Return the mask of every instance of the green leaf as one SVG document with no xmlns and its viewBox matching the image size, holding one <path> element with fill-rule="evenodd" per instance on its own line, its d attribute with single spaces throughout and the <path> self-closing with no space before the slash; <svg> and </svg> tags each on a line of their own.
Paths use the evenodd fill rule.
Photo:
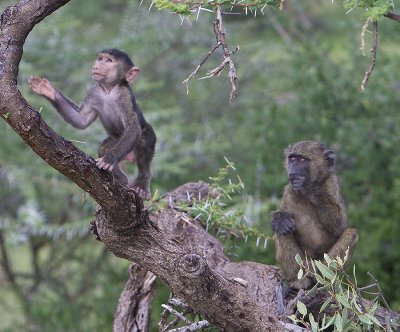
<svg viewBox="0 0 400 332">
<path fill-rule="evenodd" d="M 329 265 L 332 261 L 332 260 L 329 256 L 329 255 L 325 253 L 324 256 L 324 258 L 327 264 Z"/>
<path fill-rule="evenodd" d="M 300 314 L 304 317 L 307 313 L 307 309 L 305 305 L 300 301 L 298 301 L 297 304 L 297 308 Z"/>
<path fill-rule="evenodd" d="M 358 314 L 362 314 L 363 312 L 363 310 L 362 309 L 356 301 L 355 299 L 353 302 L 352 300 L 353 305 L 356 310 Z"/>
<path fill-rule="evenodd" d="M 381 327 L 382 327 L 382 326 L 378 320 L 377 319 L 377 318 L 372 315 L 373 314 L 368 313 L 364 315 L 372 322 L 372 323 Z"/>
<path fill-rule="evenodd" d="M 342 316 L 344 324 L 345 326 L 348 321 L 348 313 L 349 311 L 347 307 L 343 308 L 342 312 Z"/>
<path fill-rule="evenodd" d="M 336 299 L 345 307 L 351 309 L 351 306 L 348 300 L 346 295 L 344 294 L 336 294 Z"/>
<path fill-rule="evenodd" d="M 320 313 L 324 311 L 331 302 L 331 298 L 328 298 L 323 304 L 321 307 L 319 313 L 320 311 Z"/>
<path fill-rule="evenodd" d="M 334 323 L 335 319 L 335 316 L 333 316 L 329 318 L 325 325 L 324 325 L 320 328 L 323 330 L 330 326 Z"/>
<path fill-rule="evenodd" d="M 332 261 L 328 264 L 328 268 L 331 270 L 335 270 L 335 271 L 337 270 L 339 265 L 337 261 L 334 260 Z"/>
<path fill-rule="evenodd" d="M 304 273 L 303 269 L 300 268 L 298 272 L 297 277 L 298 280 L 302 279 L 302 278 L 304 274 Z"/>
<path fill-rule="evenodd" d="M 335 331 L 342 332 L 343 332 L 343 324 L 344 326 L 343 321 L 341 315 L 338 313 L 336 313 L 335 316 Z"/>
<path fill-rule="evenodd" d="M 355 286 L 357 287 L 358 282 L 357 284 L 356 270 L 356 266 L 354 265 L 353 265 L 353 275 Z"/>
<path fill-rule="evenodd" d="M 333 289 L 335 294 L 342 294 L 344 293 L 342 285 L 341 280 L 337 279 L 333 279 L 331 282 L 332 286 Z"/>
<path fill-rule="evenodd" d="M 372 321 L 367 317 L 365 316 L 367 315 L 359 315 L 358 317 L 361 322 L 370 326 L 371 325 L 373 325 Z"/>
<path fill-rule="evenodd" d="M 330 280 L 331 281 L 335 279 L 336 275 L 325 265 L 319 261 L 315 261 L 316 266 L 322 275 L 324 277 Z"/>
<path fill-rule="evenodd" d="M 326 282 L 319 274 L 315 274 L 314 276 L 317 282 L 322 285 L 327 286 L 326 283 Z M 330 287 L 329 283 L 328 286 Z"/>
<path fill-rule="evenodd" d="M 314 318 L 313 314 L 311 312 L 309 315 L 309 321 L 311 325 L 312 332 L 318 332 L 318 325 Z"/>
<path fill-rule="evenodd" d="M 324 314 L 322 319 L 321 322 L 321 326 L 324 326 L 325 324 L 326 319 L 326 315 Z"/>
<path fill-rule="evenodd" d="M 303 263 L 303 261 L 300 255 L 298 254 L 296 254 L 295 259 L 296 263 L 300 265 L 304 264 Z"/>
<path fill-rule="evenodd" d="M 311 259 L 310 261 L 311 261 L 312 268 L 314 272 L 317 272 L 316 269 L 315 265 L 314 260 Z"/>
</svg>

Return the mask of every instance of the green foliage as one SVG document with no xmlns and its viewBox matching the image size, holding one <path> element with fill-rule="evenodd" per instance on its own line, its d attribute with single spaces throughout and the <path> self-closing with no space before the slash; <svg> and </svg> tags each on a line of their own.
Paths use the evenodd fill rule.
<svg viewBox="0 0 400 332">
<path fill-rule="evenodd" d="M 196 220 L 200 221 L 207 231 L 215 235 L 225 242 L 225 245 L 232 245 L 234 240 L 239 239 L 247 239 L 248 237 L 257 238 L 257 246 L 262 241 L 265 246 L 269 237 L 264 233 L 260 231 L 252 225 L 245 215 L 246 202 L 245 197 L 244 185 L 239 175 L 236 174 L 236 169 L 234 163 L 225 158 L 227 163 L 225 167 L 220 168 L 216 177 L 210 177 L 211 194 L 206 201 L 199 200 L 195 200 L 191 206 L 181 206 L 181 209 L 189 214 Z M 236 175 L 236 181 L 231 178 Z"/>
<path fill-rule="evenodd" d="M 383 327 L 375 316 L 376 311 L 379 306 L 377 301 L 366 302 L 362 299 L 360 290 L 358 286 L 354 266 L 352 278 L 344 272 L 344 266 L 348 259 L 348 249 L 343 260 L 339 257 L 333 259 L 325 254 L 324 258 L 325 262 L 310 259 L 305 262 L 302 261 L 300 255 L 296 255 L 296 261 L 300 266 L 298 277 L 299 280 L 306 274 L 313 277 L 316 281 L 316 285 L 308 292 L 310 294 L 316 291 L 323 291 L 328 292 L 329 296 L 320 308 L 320 314 L 323 314 L 323 318 L 317 323 L 314 316 L 301 301 L 297 301 L 297 308 L 299 315 L 292 315 L 288 317 L 294 322 L 302 324 L 314 332 L 321 331 L 330 331 L 333 329 L 338 332 L 359 331 L 392 331 L 399 327 L 398 322 L 386 322 L 387 326 Z M 329 316 L 323 312 L 329 307 L 334 314 Z"/>
<path fill-rule="evenodd" d="M 364 10 L 365 17 L 371 20 L 375 21 L 383 17 L 387 13 L 395 10 L 395 0 L 344 0 L 344 5 L 346 9 L 350 11 L 356 8 L 360 8 Z"/>
<path fill-rule="evenodd" d="M 217 6 L 226 7 L 228 10 L 234 8 L 241 8 L 247 15 L 248 11 L 256 14 L 259 9 L 263 14 L 266 7 L 279 7 L 282 1 L 276 0 L 239 0 L 241 1 L 233 0 L 218 0 L 220 1 L 208 0 L 193 1 L 191 0 L 187 1 L 185 0 L 181 1 L 161 0 L 154 0 L 152 4 L 154 3 L 158 9 L 162 9 L 174 12 L 175 13 L 188 16 L 193 15 L 199 11 L 203 9 L 210 10 L 215 10 Z"/>
<path fill-rule="evenodd" d="M 229 11 L 234 8 L 243 10 L 246 15 L 249 11 L 256 16 L 259 10 L 263 15 L 265 8 L 283 8 L 283 1 L 279 0 L 226 0 L 217 1 L 211 0 L 188 1 L 157 0 L 152 1 L 158 9 L 167 10 L 182 15 L 190 16 L 191 15 L 198 14 L 198 11 L 203 9 L 210 10 L 215 10 L 216 6 L 226 7 Z M 357 8 L 361 9 L 364 13 L 365 18 L 370 20 L 375 21 L 381 18 L 386 14 L 395 10 L 395 0 L 343 0 L 343 7 L 349 12 Z"/>
<path fill-rule="evenodd" d="M 169 0 L 155 0 L 154 3 L 158 9 L 163 9 L 171 11 L 178 14 L 185 15 L 190 15 L 191 13 L 191 9 L 190 5 L 183 3 L 177 2 L 173 2 Z"/>
</svg>

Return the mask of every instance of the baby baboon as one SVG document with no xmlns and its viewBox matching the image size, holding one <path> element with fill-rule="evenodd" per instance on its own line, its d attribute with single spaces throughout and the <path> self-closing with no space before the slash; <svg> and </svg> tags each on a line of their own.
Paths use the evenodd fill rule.
<svg viewBox="0 0 400 332">
<path fill-rule="evenodd" d="M 98 117 L 109 136 L 100 145 L 96 162 L 97 167 L 113 173 L 115 179 L 124 184 L 128 184 L 128 178 L 120 164 L 125 160 L 137 163 L 138 173 L 135 181 L 131 185 L 143 199 L 150 199 L 150 186 L 151 174 L 150 165 L 154 155 L 156 140 L 156 135 L 151 125 L 146 122 L 142 112 L 138 106 L 135 97 L 129 84 L 135 80 L 139 72 L 139 68 L 135 67 L 129 56 L 125 53 L 117 49 L 105 49 L 98 54 L 92 68 L 92 78 L 98 83 L 89 90 L 84 101 L 78 106 L 66 97 L 50 83 L 47 79 L 35 76 L 29 80 L 29 86 L 34 92 L 48 99 L 53 105 L 66 122 L 79 129 L 85 129 Z"/>
<path fill-rule="evenodd" d="M 358 239 L 358 234 L 356 229 L 347 228 L 347 220 L 345 208 L 339 189 L 338 180 L 334 170 L 335 158 L 334 152 L 325 148 L 325 146 L 317 142 L 309 141 L 302 141 L 288 147 L 285 151 L 285 165 L 288 173 L 289 183 L 285 188 L 283 196 L 279 210 L 274 212 L 272 218 L 272 227 L 275 233 L 276 259 L 282 268 L 290 286 L 297 289 L 308 288 L 313 284 L 313 280 L 309 277 L 297 281 L 297 274 L 299 267 L 295 260 L 295 255 L 299 254 L 305 262 L 305 255 L 313 259 L 323 259 L 324 252 L 333 258 L 339 257 L 343 258 L 348 247 L 349 249 L 349 259 Z"/>
</svg>

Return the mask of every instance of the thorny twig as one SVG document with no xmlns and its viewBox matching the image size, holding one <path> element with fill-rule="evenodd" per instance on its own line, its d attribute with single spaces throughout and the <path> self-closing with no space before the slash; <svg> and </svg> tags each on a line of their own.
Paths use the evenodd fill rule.
<svg viewBox="0 0 400 332">
<path fill-rule="evenodd" d="M 188 332 L 197 331 L 209 326 L 210 325 L 209 321 L 203 320 L 197 322 L 193 322 L 184 316 L 190 313 L 194 313 L 192 308 L 185 303 L 181 300 L 174 297 L 171 293 L 167 304 L 163 304 L 162 306 L 164 310 L 159 324 L 161 332 Z M 176 326 L 179 322 L 184 322 L 185 326 L 184 327 L 171 329 L 172 327 Z M 176 317 L 168 324 L 168 319 L 171 314 Z M 182 308 L 182 313 L 173 308 L 173 306 L 178 306 Z"/>
<path fill-rule="evenodd" d="M 231 51 L 228 49 L 228 45 L 225 36 L 225 30 L 223 26 L 222 17 L 222 10 L 220 5 L 218 5 L 216 11 L 216 19 L 214 23 L 214 31 L 216 38 L 216 43 L 208 53 L 207 55 L 196 68 L 183 83 L 186 84 L 187 90 L 188 92 L 188 84 L 189 80 L 196 76 L 200 69 L 208 59 L 218 48 L 222 47 L 223 53 L 223 60 L 220 65 L 213 69 L 208 72 L 206 76 L 202 77 L 201 79 L 209 78 L 219 76 L 225 67 L 229 64 L 229 74 L 228 74 L 231 84 L 230 102 L 232 103 L 238 94 L 238 85 L 235 65 L 231 57 L 239 48 L 239 47 Z"/>
<path fill-rule="evenodd" d="M 204 1 L 197 1 L 177 0 L 172 0 L 172 3 L 177 4 L 181 4 L 185 5 L 190 6 L 191 10 L 194 10 L 202 7 L 205 3 Z M 260 5 L 260 3 L 256 1 L 252 3 L 241 3 L 241 1 L 235 2 L 237 1 L 233 1 L 228 4 L 231 8 L 235 7 L 247 9 L 252 7 L 256 7 Z M 212 7 L 217 7 L 221 5 L 220 3 L 207 2 L 206 5 L 211 8 Z M 283 9 L 283 2 L 286 0 L 281 0 L 279 9 Z"/>
<path fill-rule="evenodd" d="M 207 320 L 203 320 L 191 324 L 187 326 L 170 330 L 169 332 L 192 332 L 202 330 L 205 328 L 210 326 L 210 324 Z"/>
<path fill-rule="evenodd" d="M 187 324 L 189 324 L 192 322 L 186 318 L 183 314 L 174 309 L 171 306 L 163 304 L 161 306 L 165 309 L 170 313 L 171 313 L 176 316 L 177 319 L 182 321 Z"/>
<path fill-rule="evenodd" d="M 383 293 L 377 280 L 370 272 L 367 272 L 368 276 L 369 276 L 373 279 L 374 283 L 372 286 L 375 286 L 377 289 L 378 293 L 378 297 L 380 297 L 382 302 L 386 309 L 391 310 L 391 309 L 386 300 L 384 297 Z"/>
<path fill-rule="evenodd" d="M 367 84 L 370 76 L 375 66 L 378 42 L 378 25 L 377 21 L 373 21 L 373 28 L 374 26 L 373 35 L 372 46 L 370 51 L 371 51 L 372 56 L 370 65 L 368 69 L 365 73 L 364 78 L 361 84 L 361 88 L 363 92 L 364 91 Z M 363 40 L 363 36 L 368 24 L 368 20 L 363 28 L 362 37 L 362 48 L 364 44 Z"/>
</svg>

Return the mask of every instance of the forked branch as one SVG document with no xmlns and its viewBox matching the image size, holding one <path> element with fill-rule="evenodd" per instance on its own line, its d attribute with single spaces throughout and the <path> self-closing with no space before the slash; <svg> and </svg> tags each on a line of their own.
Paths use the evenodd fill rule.
<svg viewBox="0 0 400 332">
<path fill-rule="evenodd" d="M 216 38 L 216 42 L 207 55 L 200 63 L 192 73 L 183 81 L 188 90 L 188 84 L 189 80 L 196 76 L 200 69 L 215 51 L 221 47 L 223 52 L 223 59 L 220 65 L 209 71 L 208 71 L 207 75 L 199 79 L 213 78 L 211 77 L 219 76 L 225 67 L 229 65 L 229 72 L 228 74 L 231 84 L 230 102 L 232 103 L 238 94 L 238 84 L 237 79 L 236 68 L 233 60 L 231 56 L 240 48 L 236 47 L 234 50 L 230 51 L 226 39 L 226 35 L 222 19 L 222 9 L 220 5 L 218 5 L 216 11 L 216 19 L 214 22 L 214 31 Z"/>
</svg>

